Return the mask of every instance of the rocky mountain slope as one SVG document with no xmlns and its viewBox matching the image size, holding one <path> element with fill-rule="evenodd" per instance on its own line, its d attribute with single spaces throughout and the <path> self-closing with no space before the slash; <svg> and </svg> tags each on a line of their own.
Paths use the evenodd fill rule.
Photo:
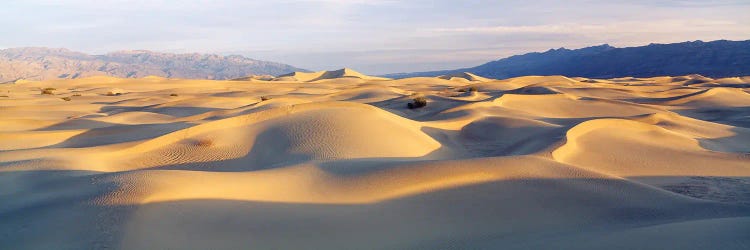
<svg viewBox="0 0 750 250">
<path fill-rule="evenodd" d="M 55 48 L 29 47 L 25 48 L 13 48 L 0 50 L 0 82 L 6 82 L 21 79 L 42 80 L 60 78 L 77 78 L 98 75 L 103 75 L 132 78 L 152 75 L 166 77 L 200 79 L 229 79 L 253 75 L 277 75 L 304 70 L 285 64 L 256 60 L 237 55 L 225 56 L 210 54 L 179 54 L 155 52 L 142 50 L 113 52 L 103 55 L 90 55 L 65 49 Z"/>
<path fill-rule="evenodd" d="M 602 45 L 572 50 L 563 48 L 514 56 L 494 61 L 478 66 L 464 69 L 424 72 L 391 74 L 385 76 L 393 78 L 400 78 L 420 76 L 436 76 L 464 72 L 470 72 L 481 76 L 499 79 L 529 75 L 563 75 L 573 77 L 608 78 L 632 76 L 637 77 L 650 77 L 664 75 L 678 75 L 699 74 L 715 78 L 750 75 L 750 40 L 744 41 L 734 41 L 720 40 L 709 42 L 698 41 L 667 44 L 651 44 L 646 46 L 622 48 L 616 48 L 609 45 Z"/>
</svg>

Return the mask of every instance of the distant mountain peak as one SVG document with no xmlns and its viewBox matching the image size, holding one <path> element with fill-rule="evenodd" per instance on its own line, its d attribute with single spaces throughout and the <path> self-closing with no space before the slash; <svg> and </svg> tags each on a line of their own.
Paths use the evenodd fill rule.
<svg viewBox="0 0 750 250">
<path fill-rule="evenodd" d="M 588 47 L 588 48 L 592 48 L 607 49 L 612 49 L 617 48 L 610 45 L 605 43 L 606 44 L 603 44 L 595 46 Z"/>
<path fill-rule="evenodd" d="M 148 50 L 119 50 L 115 51 L 107 53 L 108 54 L 133 54 L 150 53 L 159 53 L 157 52 L 156 52 Z"/>
</svg>

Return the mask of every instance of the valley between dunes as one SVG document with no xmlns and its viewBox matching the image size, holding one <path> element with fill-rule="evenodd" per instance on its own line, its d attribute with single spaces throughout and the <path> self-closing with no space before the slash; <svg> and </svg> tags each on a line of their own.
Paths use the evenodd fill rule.
<svg viewBox="0 0 750 250">
<path fill-rule="evenodd" d="M 7 249 L 582 249 L 750 249 L 750 77 L 711 79 L 697 75 L 647 78 L 592 79 L 557 76 L 528 76 L 496 81 L 467 73 L 433 78 L 385 79 L 346 70 L 291 74 L 272 79 L 248 78 L 225 81 L 154 78 L 122 79 L 101 76 L 71 80 L 21 81 L 0 85 L 0 248 Z M 427 99 L 427 106 L 410 110 L 406 105 L 418 96 Z"/>
</svg>

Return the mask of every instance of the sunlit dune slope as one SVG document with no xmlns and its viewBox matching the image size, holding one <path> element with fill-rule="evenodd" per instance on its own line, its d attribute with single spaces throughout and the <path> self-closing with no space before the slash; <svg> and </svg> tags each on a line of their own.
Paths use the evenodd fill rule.
<svg viewBox="0 0 750 250">
<path fill-rule="evenodd" d="M 746 249 L 750 241 L 750 177 L 750 77 L 713 79 L 697 75 L 639 78 L 595 79 L 559 76 L 529 76 L 500 80 L 488 79 L 468 73 L 392 80 L 345 69 L 274 77 L 260 76 L 224 81 L 160 78 L 124 79 L 100 76 L 72 80 L 18 81 L 0 87 L 0 249 L 359 249 L 363 248 L 394 249 L 706 249 Z"/>
</svg>

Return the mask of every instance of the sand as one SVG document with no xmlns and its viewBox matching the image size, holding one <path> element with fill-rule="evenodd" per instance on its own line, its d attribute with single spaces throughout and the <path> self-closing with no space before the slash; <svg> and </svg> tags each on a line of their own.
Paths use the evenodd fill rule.
<svg viewBox="0 0 750 250">
<path fill-rule="evenodd" d="M 251 77 L 222 81 L 159 78 L 121 79 L 102 76 L 72 80 L 20 81 L 0 87 L 0 249 L 555 249 L 750 249 L 750 77 L 711 79 L 697 75 L 648 78 L 591 79 L 556 76 L 529 76 L 496 81 L 466 73 L 430 78 L 389 79 L 368 76 L 349 69 L 295 74 L 277 77 Z M 427 107 L 410 109 L 406 105 L 417 97 L 427 98 Z M 41 94 L 44 88 L 54 88 L 51 94 Z"/>
</svg>

